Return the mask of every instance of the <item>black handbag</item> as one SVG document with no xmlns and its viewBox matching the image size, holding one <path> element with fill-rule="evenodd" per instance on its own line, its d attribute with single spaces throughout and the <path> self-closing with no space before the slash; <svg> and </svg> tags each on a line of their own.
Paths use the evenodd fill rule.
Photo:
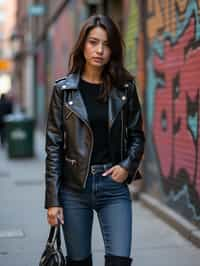
<svg viewBox="0 0 200 266">
<path fill-rule="evenodd" d="M 66 265 L 65 258 L 62 252 L 61 245 L 61 234 L 60 229 L 61 225 L 60 224 L 57 226 L 51 226 L 50 232 L 49 235 L 44 252 L 43 252 L 41 257 L 40 259 L 39 266 L 64 266 Z"/>
</svg>

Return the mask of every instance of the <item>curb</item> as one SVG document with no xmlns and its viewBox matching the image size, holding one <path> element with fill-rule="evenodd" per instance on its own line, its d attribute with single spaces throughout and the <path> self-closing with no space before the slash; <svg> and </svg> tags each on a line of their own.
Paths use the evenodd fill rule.
<svg viewBox="0 0 200 266">
<path fill-rule="evenodd" d="M 200 248 L 200 229 L 180 215 L 170 208 L 162 203 L 158 200 L 148 194 L 144 192 L 139 192 L 137 197 L 141 202 L 143 206 L 151 210 L 151 211 L 165 222 L 171 226 L 184 237 L 188 240 L 192 242 L 196 247 Z M 131 190 L 132 197 L 134 201 L 134 193 Z"/>
</svg>

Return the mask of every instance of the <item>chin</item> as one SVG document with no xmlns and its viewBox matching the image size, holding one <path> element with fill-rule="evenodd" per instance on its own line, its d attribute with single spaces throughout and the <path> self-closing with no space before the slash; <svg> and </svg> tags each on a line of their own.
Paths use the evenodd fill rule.
<svg viewBox="0 0 200 266">
<path fill-rule="evenodd" d="M 97 68 L 101 68 L 101 70 L 104 66 L 105 65 L 99 64 L 91 64 L 91 67 Z"/>
</svg>

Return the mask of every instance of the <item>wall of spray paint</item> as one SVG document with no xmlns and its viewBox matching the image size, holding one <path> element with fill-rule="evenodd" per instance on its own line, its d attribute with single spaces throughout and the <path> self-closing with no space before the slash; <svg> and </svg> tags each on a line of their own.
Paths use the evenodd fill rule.
<svg viewBox="0 0 200 266">
<path fill-rule="evenodd" d="M 127 1 L 124 1 L 124 15 L 125 33 L 124 37 L 126 48 L 125 60 L 127 69 L 136 77 L 136 80 L 138 88 L 139 88 L 138 93 L 140 97 L 141 103 L 143 102 L 144 88 L 144 49 L 143 45 L 144 39 L 144 33 L 143 33 L 140 21 L 140 10 L 139 1 L 135 0 L 129 1 L 125 0 Z"/>
<path fill-rule="evenodd" d="M 146 8 L 146 42 L 147 52 L 145 60 L 146 66 L 145 110 L 147 142 L 146 146 L 145 167 L 145 175 L 148 192 L 155 196 L 191 221 L 200 226 L 200 77 L 200 0 L 167 0 L 163 1 L 157 0 L 148 0 Z"/>
</svg>

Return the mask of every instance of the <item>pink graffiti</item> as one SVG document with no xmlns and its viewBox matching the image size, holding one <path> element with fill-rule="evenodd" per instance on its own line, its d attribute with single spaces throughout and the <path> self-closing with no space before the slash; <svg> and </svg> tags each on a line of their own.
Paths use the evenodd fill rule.
<svg viewBox="0 0 200 266">
<path fill-rule="evenodd" d="M 194 101 L 199 94 L 200 86 L 200 76 L 199 72 L 200 60 L 200 48 L 192 49 L 191 47 L 187 53 L 185 51 L 186 47 L 194 41 L 195 37 L 195 22 L 193 18 L 191 18 L 190 23 L 184 33 L 179 39 L 175 45 L 171 45 L 169 41 L 165 41 L 164 52 L 164 58 L 162 59 L 156 56 L 154 59 L 155 70 L 163 74 L 164 74 L 165 86 L 156 89 L 155 100 L 155 109 L 153 123 L 153 134 L 158 155 L 162 174 L 166 178 L 175 177 L 180 170 L 183 169 L 188 173 L 190 184 L 194 186 L 194 187 L 200 197 L 200 137 L 198 137 L 198 144 L 196 144 L 191 132 L 188 128 L 187 101 L 187 97 Z M 200 110 L 198 110 L 198 136 L 200 136 Z M 161 121 L 163 114 L 165 114 L 166 126 L 164 129 Z M 177 84 L 177 90 L 176 97 L 173 96 L 174 84 Z M 178 124 L 178 129 L 174 133 L 174 129 Z M 174 83 L 176 79 L 178 82 Z"/>
</svg>

